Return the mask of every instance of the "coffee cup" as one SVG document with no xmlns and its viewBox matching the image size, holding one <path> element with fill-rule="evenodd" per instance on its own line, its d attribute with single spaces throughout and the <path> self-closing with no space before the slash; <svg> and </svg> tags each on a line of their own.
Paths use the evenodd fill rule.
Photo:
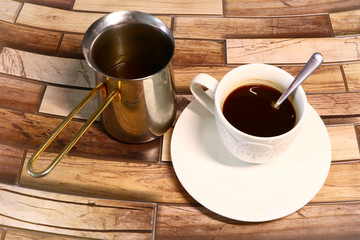
<svg viewBox="0 0 360 240">
<path fill-rule="evenodd" d="M 196 76 L 192 81 L 190 85 L 190 89 L 195 98 L 211 113 L 214 115 L 217 128 L 220 138 L 226 148 L 237 158 L 243 161 L 251 163 L 263 163 L 268 162 L 280 157 L 289 147 L 302 129 L 307 110 L 307 99 L 304 91 L 301 86 L 289 97 L 286 103 L 291 111 L 285 110 L 285 106 L 281 105 L 279 109 L 273 108 L 273 103 L 288 87 L 294 79 L 289 73 L 277 67 L 265 64 L 247 64 L 236 68 L 227 73 L 219 82 L 210 75 L 202 73 Z M 280 116 L 286 123 L 279 123 L 277 119 L 268 112 L 281 110 L 287 111 L 286 117 Z M 231 109 L 227 107 L 234 94 L 238 94 L 240 92 L 240 97 Z M 273 93 L 272 99 L 261 99 L 265 93 L 261 92 L 264 89 Z M 252 100 L 253 98 L 255 102 L 262 101 L 262 104 L 268 104 L 269 111 L 258 106 Z M 284 127 L 288 122 L 287 118 L 292 118 L 289 128 Z M 279 127 L 279 132 L 268 131 Z M 239 123 L 233 121 L 231 118 L 237 119 Z M 248 91 L 245 95 L 241 93 Z"/>
</svg>

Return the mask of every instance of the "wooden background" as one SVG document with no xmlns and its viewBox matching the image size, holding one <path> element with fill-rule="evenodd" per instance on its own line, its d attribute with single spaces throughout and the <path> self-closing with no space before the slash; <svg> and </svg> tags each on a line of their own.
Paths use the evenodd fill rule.
<svg viewBox="0 0 360 240">
<path fill-rule="evenodd" d="M 360 158 L 359 147 L 360 125 L 360 0 L 276 0 L 272 1 L 260 0 L 172 0 L 166 1 L 132 0 L 0 0 L 0 84 L 2 93 L 0 97 L 0 239 L 216 239 L 360 239 Z M 162 137 L 149 143 L 135 145 L 116 142 L 105 133 L 99 122 L 95 122 L 73 149 L 48 176 L 37 180 L 29 176 L 24 167 L 34 151 L 56 127 L 64 117 L 95 84 L 95 74 L 82 58 L 81 43 L 83 34 L 92 22 L 109 12 L 121 10 L 138 10 L 153 14 L 165 22 L 173 32 L 176 43 L 176 51 L 173 59 L 179 114 L 193 98 L 189 92 L 189 83 L 196 74 L 203 72 L 208 73 L 220 80 L 225 73 L 239 65 L 252 62 L 261 62 L 279 66 L 295 76 L 314 51 L 323 53 L 324 63 L 303 85 L 310 103 L 321 116 L 327 126 L 332 146 L 332 163 L 329 175 L 322 189 L 311 202 L 297 212 L 279 220 L 257 224 L 233 221 L 212 213 L 197 203 L 182 187 L 176 177 L 171 162 L 170 151 L 171 129 Z M 76 132 L 98 103 L 95 99 L 85 108 L 36 163 L 38 170 L 48 164 L 59 150 Z"/>
</svg>

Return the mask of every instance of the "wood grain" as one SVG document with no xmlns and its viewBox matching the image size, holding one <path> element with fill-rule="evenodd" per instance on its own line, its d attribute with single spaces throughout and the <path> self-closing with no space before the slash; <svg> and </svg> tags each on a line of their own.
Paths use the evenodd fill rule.
<svg viewBox="0 0 360 240">
<path fill-rule="evenodd" d="M 163 140 L 161 154 L 161 161 L 166 162 L 171 162 L 171 138 L 173 130 L 173 128 L 170 128 L 164 135 Z"/>
<path fill-rule="evenodd" d="M 344 72 L 349 91 L 359 91 L 360 89 L 360 64 L 358 63 L 356 64 L 349 64 L 343 65 Z"/>
<path fill-rule="evenodd" d="M 82 50 L 82 46 L 83 34 L 69 34 L 65 33 L 63 37 L 60 46 L 58 53 L 58 56 L 63 57 L 71 58 L 84 59 L 83 51 Z"/>
<path fill-rule="evenodd" d="M 309 0 L 297 1 L 287 1 L 275 0 L 273 1 L 261 0 L 243 1 L 235 0 L 224 0 L 224 11 L 226 16 L 273 16 L 296 15 L 303 15 L 319 13 L 339 12 L 343 11 L 356 9 L 360 8 L 360 3 L 356 0 L 323 0 L 313 1 Z"/>
<path fill-rule="evenodd" d="M 360 10 L 356 10 L 352 11 L 347 11 L 343 12 L 331 13 L 330 16 L 332 27 L 336 36 L 345 35 L 359 34 L 360 32 L 360 26 L 359 22 L 360 16 Z"/>
<path fill-rule="evenodd" d="M 316 69 L 301 85 L 307 94 L 314 93 L 337 92 L 345 92 L 345 85 L 340 66 L 329 66 L 323 65 Z M 296 77 L 300 71 L 301 71 L 302 67 L 282 67 L 282 69 L 286 71 L 292 75 L 292 76 Z"/>
<path fill-rule="evenodd" d="M 161 202 L 170 202 L 185 203 L 194 201 L 186 192 L 176 178 L 173 168 L 167 164 L 124 162 L 117 161 L 116 159 L 104 161 L 100 158 L 94 159 L 66 156 L 58 164 L 50 174 L 43 178 L 34 178 L 28 175 L 24 166 L 21 176 L 20 185 L 45 190 L 50 190 L 55 189 L 60 192 L 113 198 L 132 201 Z M 53 160 L 56 155 L 49 153 L 44 153 L 37 161 L 35 165 L 35 170 L 42 170 Z M 34 151 L 29 151 L 26 157 L 25 166 Z"/>
<path fill-rule="evenodd" d="M 159 138 L 147 143 L 141 144 L 128 144 L 117 141 L 108 136 L 99 124 L 94 123 L 85 133 L 73 148 L 69 154 L 91 157 L 90 158 L 98 156 L 114 158 L 118 160 L 129 161 L 133 160 L 143 162 L 155 162 L 159 161 L 160 142 Z M 61 123 L 62 119 L 46 116 L 30 113 L 25 113 L 20 111 L 10 110 L 0 108 L 0 142 L 5 142 L 9 144 L 14 144 L 26 147 L 38 148 L 58 125 Z M 81 127 L 84 123 L 74 120 L 68 125 L 49 147 L 49 150 L 59 152 Z"/>
<path fill-rule="evenodd" d="M 32 53 L 9 48 L 4 48 L 0 55 L 0 72 L 25 78 L 37 80 L 44 82 L 53 83 L 71 86 L 77 86 L 91 88 L 95 86 L 95 73 L 84 60 L 56 57 Z"/>
<path fill-rule="evenodd" d="M 308 101 L 322 117 L 336 117 L 343 116 L 360 115 L 360 92 L 355 92 L 353 93 L 337 93 L 333 94 L 329 93 L 330 94 L 312 94 L 307 96 Z"/>
<path fill-rule="evenodd" d="M 0 49 L 4 47 L 8 47 L 15 48 L 20 50 L 29 51 L 45 54 L 54 55 L 60 40 L 61 34 L 54 32 L 42 30 L 21 26 L 0 21 L 0 32 L 7 34 L 0 34 Z"/>
<path fill-rule="evenodd" d="M 3 0 L 1 4 L 0 13 L 0 20 L 3 21 L 7 22 L 14 23 L 15 20 L 22 6 L 22 4 L 16 1 L 10 0 Z"/>
<path fill-rule="evenodd" d="M 302 1 L 282 0 L 209 0 L 123 1 L 111 0 L 3 0 L 0 10 L 0 85 L 2 92 L 0 99 L 0 240 L 35 239 L 61 240 L 80 239 L 122 239 L 126 240 L 159 239 L 296 239 L 360 239 L 360 233 L 360 104 L 360 0 L 306 0 Z M 128 144 L 117 141 L 107 135 L 99 122 L 95 122 L 70 152 L 47 177 L 39 179 L 30 177 L 26 171 L 26 163 L 35 150 L 56 127 L 87 91 L 95 85 L 95 72 L 85 63 L 81 46 L 83 34 L 94 21 L 107 13 L 121 10 L 137 10 L 154 14 L 172 30 L 176 41 L 174 60 L 176 99 L 178 104 L 177 117 L 194 98 L 189 91 L 190 81 L 199 73 L 207 73 L 219 80 L 229 71 L 239 65 L 254 62 L 262 62 L 276 65 L 295 76 L 314 51 L 322 52 L 326 62 L 303 83 L 309 102 L 320 115 L 327 127 L 331 142 L 332 160 L 329 175 L 319 193 L 304 207 L 284 218 L 264 223 L 247 223 L 227 219 L 204 208 L 186 192 L 177 178 L 171 162 L 171 129 L 162 137 L 146 144 Z M 44 168 L 77 131 L 98 104 L 95 100 L 60 135 L 35 164 L 36 169 Z"/>
<path fill-rule="evenodd" d="M 302 85 L 306 93 L 334 92 L 345 92 L 345 87 L 343 78 L 340 66 L 320 66 Z M 235 66 L 174 66 L 175 80 L 175 86 L 177 93 L 191 93 L 189 88 L 191 80 L 199 73 L 206 73 L 214 77 L 219 81 L 223 78 L 225 74 L 235 68 Z M 302 67 L 280 67 L 295 77 L 300 71 Z M 353 78 L 357 75 L 352 74 Z M 354 68 L 354 71 L 357 71 L 357 68 Z"/>
<path fill-rule="evenodd" d="M 173 61 L 174 65 L 225 65 L 225 43 L 222 41 L 195 40 L 177 39 L 175 42 L 175 51 Z"/>
<path fill-rule="evenodd" d="M 101 13 L 90 13 L 70 11 L 28 3 L 25 3 L 16 21 L 16 23 L 34 27 L 57 31 L 71 32 L 76 33 L 83 33 L 87 30 L 90 25 L 105 14 Z"/>
<path fill-rule="evenodd" d="M 45 87 L 43 84 L 35 83 L 21 80 L 10 76 L 0 75 L 0 85 L 2 93 L 0 96 L 0 107 L 15 109 L 26 111 L 34 112 L 38 111 Z"/>
<path fill-rule="evenodd" d="M 358 124 L 356 127 L 356 132 L 358 137 L 358 141 L 360 144 L 360 127 Z M 359 144 L 359 146 L 360 146 L 360 145 Z"/>
<path fill-rule="evenodd" d="M 35 4 L 25 3 L 16 21 L 16 23 L 30 26 L 40 28 L 57 31 L 69 32 L 74 33 L 85 33 L 89 26 L 98 19 L 105 15 L 104 13 L 96 13 L 99 12 L 105 12 L 97 9 L 93 13 L 87 12 L 71 11 L 55 8 L 37 5 Z M 160 19 L 170 26 L 171 24 L 171 16 L 159 16 Z"/>
<path fill-rule="evenodd" d="M 40 106 L 39 112 L 51 114 L 61 116 L 67 116 L 77 105 L 90 91 L 86 90 L 75 89 L 58 87 L 52 86 L 48 86 L 44 94 L 43 100 Z M 81 119 L 88 119 L 95 111 L 99 107 L 98 99 L 98 95 L 91 99 L 84 107 L 75 117 Z"/>
<path fill-rule="evenodd" d="M 328 132 L 330 137 L 332 153 L 332 161 L 336 161 L 356 159 L 360 159 L 359 146 L 357 139 L 355 128 L 352 124 L 348 126 L 335 126 L 327 127 Z"/>
<path fill-rule="evenodd" d="M 177 38 L 210 39 L 224 40 L 228 38 L 272 38 L 276 37 L 280 38 L 289 37 L 328 37 L 332 36 L 329 19 L 326 15 L 320 15 L 316 16 L 283 17 L 281 18 L 272 17 L 262 18 L 250 18 L 198 17 L 175 17 L 174 22 L 174 36 Z"/>
<path fill-rule="evenodd" d="M 20 2 L 25 2 L 40 5 L 56 8 L 67 9 L 67 10 L 71 10 L 74 3 L 74 0 L 17 0 Z"/>
<path fill-rule="evenodd" d="M 227 64 L 237 64 L 253 62 L 276 63 L 283 63 L 287 64 L 294 63 L 306 63 L 314 52 L 320 52 L 324 57 L 324 63 L 356 61 L 360 61 L 360 37 L 356 36 L 355 37 L 333 38 L 310 38 L 268 39 L 230 39 L 226 40 L 227 48 Z"/>
<path fill-rule="evenodd" d="M 175 122 L 173 125 L 175 125 L 178 118 L 182 112 L 191 101 L 194 100 L 194 96 L 192 95 L 178 95 L 176 96 L 177 106 L 177 110 Z"/>
<path fill-rule="evenodd" d="M 357 227 L 360 223 L 360 218 L 359 203 L 352 203 L 354 204 L 318 205 L 306 206 L 288 216 L 278 220 L 256 224 L 252 223 L 240 222 L 227 219 L 213 213 L 206 209 L 201 207 L 160 205 L 158 208 L 158 219 L 156 227 L 156 239 L 176 240 L 183 239 L 191 240 L 200 239 L 226 239 L 230 240 L 235 239 L 308 239 L 357 239 L 360 235 L 360 229 Z"/>
<path fill-rule="evenodd" d="M 9 146 L 4 144 L 0 144 L 0 182 L 3 183 L 11 184 L 15 185 L 18 182 L 20 170 L 22 165 L 23 157 L 25 150 L 24 148 L 20 147 Z"/>
<path fill-rule="evenodd" d="M 156 1 L 138 0 L 135 2 L 128 0 L 119 1 L 113 0 L 75 0 L 74 10 L 97 11 L 102 12 L 111 12 L 123 10 L 133 10 L 146 12 L 154 14 L 203 14 L 220 15 L 223 13 L 222 6 L 222 0 L 184 0 L 178 1 L 174 0 L 164 1 Z"/>
<path fill-rule="evenodd" d="M 335 117 L 323 118 L 324 123 L 327 125 L 333 125 L 350 124 L 359 125 L 360 123 L 360 116 L 356 116 L 357 115 L 353 116 L 343 116 Z"/>
<path fill-rule="evenodd" d="M 163 15 L 155 15 L 156 19 L 157 18 L 167 25 L 170 30 L 172 27 L 172 18 L 171 16 Z"/>
<path fill-rule="evenodd" d="M 64 236 L 58 236 L 54 234 L 43 233 L 30 231 L 12 230 L 8 230 L 6 233 L 6 238 L 5 236 L 4 240 L 64 240 L 77 239 L 82 239 L 71 236 L 66 237 Z"/>
<path fill-rule="evenodd" d="M 202 73 L 206 73 L 212 76 L 218 80 L 219 81 L 223 78 L 225 74 L 234 68 L 235 67 L 221 66 L 174 66 L 175 82 L 175 88 L 177 93 L 190 93 L 190 83 L 193 78 L 198 74 Z"/>
<path fill-rule="evenodd" d="M 32 190 L 30 191 L 20 187 L 13 187 L 0 184 L 0 190 L 1 206 L 0 225 L 32 229 L 38 231 L 68 235 L 87 238 L 116 239 L 148 239 L 151 237 L 153 213 L 153 205 L 141 203 L 130 203 L 118 201 L 105 201 L 92 198 L 81 198 L 73 196 L 59 196 L 59 194 L 46 194 L 44 197 L 41 192 Z"/>
<path fill-rule="evenodd" d="M 360 161 L 355 161 L 357 162 L 351 163 L 333 164 L 331 165 L 329 174 L 323 186 L 319 192 L 310 202 L 326 202 L 349 201 L 358 201 L 360 198 L 360 178 L 358 173 L 360 170 Z"/>
</svg>

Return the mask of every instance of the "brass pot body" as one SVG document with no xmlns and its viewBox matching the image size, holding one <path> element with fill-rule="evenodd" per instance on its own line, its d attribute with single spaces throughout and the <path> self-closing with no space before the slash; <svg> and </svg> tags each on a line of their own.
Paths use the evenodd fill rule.
<svg viewBox="0 0 360 240">
<path fill-rule="evenodd" d="M 124 11 L 109 14 L 99 19 L 90 26 L 84 36 L 83 43 L 83 51 L 86 61 L 96 72 L 97 85 L 68 115 L 38 149 L 29 160 L 27 166 L 28 173 L 34 177 L 42 177 L 48 174 L 56 165 L 71 149 L 95 120 L 101 115 L 101 120 L 105 130 L 112 136 L 121 141 L 129 143 L 141 143 L 149 141 L 162 135 L 171 127 L 176 115 L 176 107 L 173 72 L 171 62 L 175 47 L 173 36 L 167 26 L 157 18 L 141 12 L 131 11 Z M 76 134 L 59 153 L 47 168 L 42 171 L 34 171 L 33 166 L 35 161 L 41 154 L 76 115 L 99 91 L 100 93 L 100 105 Z"/>
<path fill-rule="evenodd" d="M 100 19 L 93 24 L 84 35 L 83 46 L 84 56 L 88 63 L 96 72 L 97 82 L 105 84 L 106 90 L 102 92 L 101 102 L 115 90 L 119 90 L 120 96 L 115 98 L 102 113 L 101 120 L 105 129 L 110 135 L 119 140 L 130 143 L 140 143 L 149 141 L 164 134 L 171 126 L 175 118 L 176 110 L 175 92 L 173 83 L 174 79 L 171 61 L 175 48 L 173 36 L 167 26 L 155 17 L 144 13 L 133 11 L 125 11 L 110 14 Z"/>
</svg>

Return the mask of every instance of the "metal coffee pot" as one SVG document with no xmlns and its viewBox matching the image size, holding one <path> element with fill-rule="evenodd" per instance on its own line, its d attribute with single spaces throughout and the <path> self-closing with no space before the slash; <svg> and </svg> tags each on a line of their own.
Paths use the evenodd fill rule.
<svg viewBox="0 0 360 240">
<path fill-rule="evenodd" d="M 99 19 L 91 25 L 84 35 L 82 47 L 86 61 L 96 72 L 97 85 L 74 109 L 40 147 L 30 159 L 27 166 L 29 174 L 34 177 L 42 177 L 49 173 L 63 156 L 67 154 L 92 123 L 101 115 L 101 121 L 105 130 L 112 136 L 121 141 L 129 143 L 141 143 L 150 141 L 162 135 L 171 127 L 176 115 L 176 105 L 173 81 L 173 73 L 171 61 L 174 53 L 175 45 L 173 37 L 168 27 L 161 21 L 153 16 L 138 11 L 122 11 L 109 14 Z M 38 172 L 33 171 L 33 163 L 68 123 L 93 96 L 100 91 L 101 93 L 101 104 L 79 131 L 45 170 Z"/>
</svg>

